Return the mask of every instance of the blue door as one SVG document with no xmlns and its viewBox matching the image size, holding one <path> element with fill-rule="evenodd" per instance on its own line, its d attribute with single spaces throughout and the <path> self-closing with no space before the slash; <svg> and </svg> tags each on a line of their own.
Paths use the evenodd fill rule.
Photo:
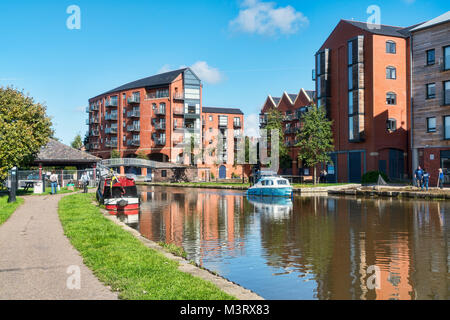
<svg viewBox="0 0 450 320">
<path fill-rule="evenodd" d="M 221 166 L 219 169 L 219 179 L 226 179 L 226 168 L 225 166 Z"/>
<path fill-rule="evenodd" d="M 348 158 L 349 182 L 354 183 L 361 183 L 362 177 L 361 170 L 362 172 L 361 159 L 361 152 L 350 152 Z"/>
</svg>

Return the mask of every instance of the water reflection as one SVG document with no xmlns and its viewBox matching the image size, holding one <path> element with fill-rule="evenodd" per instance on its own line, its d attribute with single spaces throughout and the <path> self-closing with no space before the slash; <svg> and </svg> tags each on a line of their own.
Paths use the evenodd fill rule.
<svg viewBox="0 0 450 320">
<path fill-rule="evenodd" d="M 268 299 L 448 299 L 449 269 L 448 244 L 448 224 L 450 204 L 446 202 L 408 201 L 385 199 L 358 199 L 323 197 L 280 199 L 246 197 L 245 194 L 226 191 L 154 187 L 141 188 L 142 205 L 138 229 L 144 236 L 155 241 L 164 241 L 183 246 L 191 259 L 252 290 Z M 380 289 L 371 289 L 368 285 L 369 276 L 368 267 L 374 265 L 380 268 Z"/>
</svg>

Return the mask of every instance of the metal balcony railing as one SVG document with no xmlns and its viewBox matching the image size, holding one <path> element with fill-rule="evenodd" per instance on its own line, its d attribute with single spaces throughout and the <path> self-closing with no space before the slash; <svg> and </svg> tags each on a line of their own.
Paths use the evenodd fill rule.
<svg viewBox="0 0 450 320">
<path fill-rule="evenodd" d="M 155 141 L 156 145 L 162 146 L 166 144 L 166 139 L 157 138 Z"/>
<path fill-rule="evenodd" d="M 118 106 L 118 102 L 117 99 L 107 99 L 105 103 L 105 107 L 116 107 Z"/>
<path fill-rule="evenodd" d="M 139 104 L 140 102 L 140 97 L 138 96 L 132 96 L 127 99 L 129 105 L 130 104 Z"/>
<path fill-rule="evenodd" d="M 118 130 L 116 127 L 113 127 L 109 128 L 105 128 L 105 134 L 117 134 Z"/>
<path fill-rule="evenodd" d="M 174 114 L 177 115 L 182 115 L 184 114 L 184 110 L 181 108 L 174 108 L 173 111 Z"/>
<path fill-rule="evenodd" d="M 118 144 L 118 141 L 106 141 L 105 143 L 105 147 L 110 148 L 116 148 Z"/>
<path fill-rule="evenodd" d="M 139 118 L 140 116 L 140 111 L 136 110 L 132 110 L 134 111 L 128 111 L 127 113 L 127 117 L 135 118 Z"/>
<path fill-rule="evenodd" d="M 98 124 L 99 123 L 99 119 L 97 118 L 90 118 L 89 120 L 89 124 Z"/>
<path fill-rule="evenodd" d="M 155 123 L 154 126 L 155 129 L 158 130 L 165 130 L 166 128 L 166 124 L 164 123 Z"/>
<path fill-rule="evenodd" d="M 166 110 L 165 109 L 161 109 L 157 108 L 155 111 L 155 114 L 158 115 L 162 116 L 166 114 Z"/>
<path fill-rule="evenodd" d="M 242 128 L 242 125 L 240 121 L 238 122 L 236 121 L 234 123 L 233 122 L 234 128 Z"/>
<path fill-rule="evenodd" d="M 89 135 L 94 137 L 98 137 L 100 134 L 99 130 L 91 130 Z"/>
<path fill-rule="evenodd" d="M 127 131 L 130 132 L 140 132 L 140 126 L 135 125 L 131 125 L 127 127 Z"/>
<path fill-rule="evenodd" d="M 173 99 L 176 100 L 184 100 L 185 98 L 185 97 L 184 93 L 180 92 L 180 93 L 178 92 L 173 94 Z"/>
<path fill-rule="evenodd" d="M 134 139 L 130 140 L 128 140 L 127 143 L 128 146 L 140 146 L 140 140 Z"/>
<path fill-rule="evenodd" d="M 107 114 L 109 113 L 105 114 L 105 120 L 108 121 L 117 121 L 118 117 L 118 114 Z"/>
</svg>

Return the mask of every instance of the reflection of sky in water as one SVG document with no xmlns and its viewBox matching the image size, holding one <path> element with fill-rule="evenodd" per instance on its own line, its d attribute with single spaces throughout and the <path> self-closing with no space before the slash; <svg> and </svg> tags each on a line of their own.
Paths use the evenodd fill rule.
<svg viewBox="0 0 450 320">
<path fill-rule="evenodd" d="M 450 210 L 450 205 L 446 203 L 401 201 L 395 200 L 358 200 L 328 197 L 318 198 L 275 199 L 247 198 L 240 192 L 169 188 L 152 188 L 147 195 L 148 202 L 143 203 L 140 224 L 141 234 L 155 241 L 168 241 L 183 246 L 189 258 L 268 299 L 437 299 L 448 299 L 448 227 L 443 223 Z M 367 289 L 367 269 L 371 264 L 380 267 L 381 290 L 371 290 Z"/>
</svg>

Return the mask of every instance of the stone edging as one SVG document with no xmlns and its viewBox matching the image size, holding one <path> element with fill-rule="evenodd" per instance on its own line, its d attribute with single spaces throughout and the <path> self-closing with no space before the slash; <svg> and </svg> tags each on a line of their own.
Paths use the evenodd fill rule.
<svg viewBox="0 0 450 320">
<path fill-rule="evenodd" d="M 331 195 L 358 196 L 373 197 L 384 197 L 401 198 L 424 199 L 439 199 L 441 200 L 450 199 L 450 193 L 446 194 L 437 194 L 421 192 L 409 191 L 393 191 L 371 190 L 360 190 L 354 189 L 352 190 L 339 190 L 329 191 L 330 196 Z"/>
<path fill-rule="evenodd" d="M 99 208 L 105 217 L 119 226 L 125 231 L 130 233 L 147 247 L 155 250 L 163 254 L 167 258 L 179 263 L 179 270 L 213 283 L 220 289 L 230 295 L 235 297 L 240 300 L 264 300 L 263 298 L 250 290 L 244 288 L 239 285 L 228 280 L 220 276 L 215 275 L 208 270 L 199 267 L 192 264 L 184 258 L 176 256 L 166 250 L 158 244 L 144 237 L 136 230 L 128 226 L 122 222 L 115 216 L 110 215 L 106 210 Z"/>
</svg>

